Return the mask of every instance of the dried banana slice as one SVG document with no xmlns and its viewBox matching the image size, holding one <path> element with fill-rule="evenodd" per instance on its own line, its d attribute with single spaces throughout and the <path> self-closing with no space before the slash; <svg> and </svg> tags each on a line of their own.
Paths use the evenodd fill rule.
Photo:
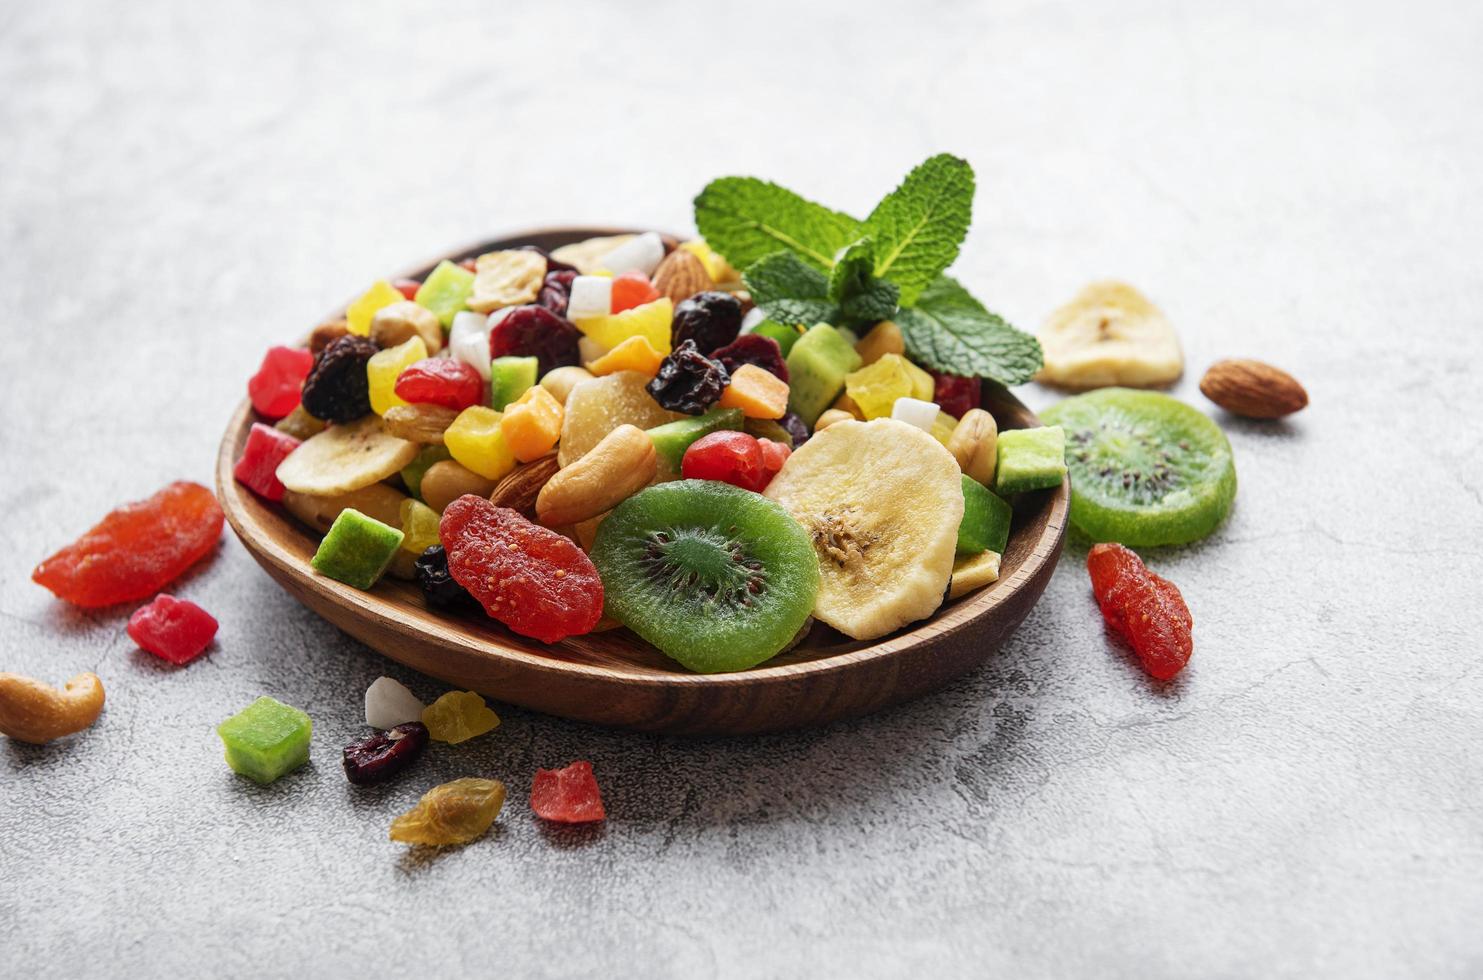
<svg viewBox="0 0 1483 980">
<path fill-rule="evenodd" d="M 601 267 L 598 261 L 619 246 L 624 244 L 637 236 L 630 234 L 613 236 L 595 237 L 551 250 L 551 256 L 554 260 L 574 266 L 584 275 L 593 273 Z"/>
<path fill-rule="evenodd" d="M 929 615 L 941 604 L 952 574 L 958 530 L 964 510 L 960 471 L 952 455 L 931 435 L 911 425 L 891 419 L 878 419 L 868 422 L 840 421 L 822 430 L 792 454 L 764 493 L 788 510 L 808 530 L 820 560 L 821 580 L 814 616 L 855 639 L 873 639 Z"/>
<path fill-rule="evenodd" d="M 473 291 L 467 303 L 470 309 L 486 314 L 501 308 L 532 303 L 537 297 L 545 276 L 547 264 L 544 256 L 532 250 L 509 250 L 486 253 L 479 256 L 476 261 Z"/>
<path fill-rule="evenodd" d="M 1170 323 L 1156 306 L 1132 286 L 1117 281 L 1101 281 L 1086 286 L 1070 302 L 1051 313 L 1038 336 L 1044 352 L 1044 366 L 1036 378 L 1044 383 L 1078 390 L 1110 386 L 1161 387 L 1175 382 L 1183 372 L 1183 359 L 1179 341 Z"/>
<path fill-rule="evenodd" d="M 417 456 L 420 449 L 418 444 L 397 438 L 387 433 L 379 416 L 369 415 L 355 422 L 332 426 L 307 440 L 282 461 L 275 474 L 290 492 L 320 496 L 342 494 L 374 484 L 397 473 Z"/>
</svg>

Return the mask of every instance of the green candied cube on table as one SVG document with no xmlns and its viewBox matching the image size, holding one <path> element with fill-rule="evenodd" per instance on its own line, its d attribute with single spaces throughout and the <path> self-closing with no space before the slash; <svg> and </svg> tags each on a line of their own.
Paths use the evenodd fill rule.
<svg viewBox="0 0 1483 980">
<path fill-rule="evenodd" d="M 320 544 L 310 563 L 315 570 L 326 576 L 363 590 L 373 587 L 396 554 L 404 538 L 404 533 L 351 508 L 347 508 L 339 514 Z"/>
<path fill-rule="evenodd" d="M 1061 426 L 1043 427 L 1002 431 L 998 434 L 995 491 L 1002 496 L 1026 491 L 1059 486 L 1067 471 L 1064 459 L 1065 437 Z"/>
<path fill-rule="evenodd" d="M 466 303 L 473 290 L 475 278 L 474 274 L 454 263 L 444 260 L 429 274 L 414 295 L 415 302 L 437 315 L 445 331 L 450 327 L 455 314 L 466 308 Z"/>
<path fill-rule="evenodd" d="M 268 784 L 308 762 L 312 721 L 303 711 L 264 695 L 218 726 L 217 733 L 224 743 L 226 761 L 233 771 L 262 784 Z"/>
</svg>

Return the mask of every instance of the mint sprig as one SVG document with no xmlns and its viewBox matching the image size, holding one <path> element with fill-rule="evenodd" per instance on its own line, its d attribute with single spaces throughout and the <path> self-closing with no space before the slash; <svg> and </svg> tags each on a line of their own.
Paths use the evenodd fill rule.
<svg viewBox="0 0 1483 980">
<path fill-rule="evenodd" d="M 771 320 L 808 325 L 821 321 L 853 327 L 893 318 L 901 328 L 909 355 L 920 364 L 945 373 L 989 378 L 1010 386 L 1028 381 L 1043 363 L 1039 343 L 985 308 L 956 281 L 943 273 L 956 258 L 971 220 L 975 178 L 966 160 L 939 153 L 916 168 L 861 221 L 811 202 L 776 184 L 748 177 L 724 177 L 710 183 L 695 200 L 696 225 L 710 246 L 743 272 L 743 279 L 757 304 Z"/>
</svg>

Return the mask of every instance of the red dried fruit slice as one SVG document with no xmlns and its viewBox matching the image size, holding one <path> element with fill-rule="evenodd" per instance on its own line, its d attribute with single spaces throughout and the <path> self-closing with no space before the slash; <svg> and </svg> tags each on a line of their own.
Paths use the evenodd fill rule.
<svg viewBox="0 0 1483 980">
<path fill-rule="evenodd" d="M 136 610 L 128 622 L 127 632 L 131 639 L 143 649 L 174 664 L 183 665 L 198 657 L 211 642 L 218 629 L 218 621 L 202 608 L 189 600 L 181 600 L 167 594 L 160 594 L 151 603 Z"/>
<path fill-rule="evenodd" d="M 467 494 L 450 503 L 442 514 L 439 536 L 445 548 L 450 574 L 482 605 L 487 613 L 515 632 L 548 643 L 590 632 L 601 618 L 604 595 L 601 578 L 586 554 L 569 538 L 533 523 L 513 509 L 498 507 L 485 498 Z"/>
<path fill-rule="evenodd" d="M 1087 558 L 1094 595 L 1109 626 L 1128 641 L 1146 672 L 1160 680 L 1170 680 L 1183 669 L 1192 654 L 1192 617 L 1177 587 L 1165 579 L 1149 571 L 1137 554 L 1120 544 L 1105 543 L 1093 546 Z"/>
<path fill-rule="evenodd" d="M 300 402 L 301 388 L 314 363 L 314 355 L 308 350 L 276 346 L 267 351 L 258 370 L 248 381 L 248 393 L 255 410 L 262 416 L 275 421 L 289 415 Z"/>
<path fill-rule="evenodd" d="M 562 823 L 585 823 L 605 820 L 606 813 L 590 761 L 577 761 L 560 770 L 537 769 L 533 780 L 531 796 L 531 809 L 539 817 L 545 820 Z"/>
<path fill-rule="evenodd" d="M 31 578 L 65 600 L 84 607 L 100 607 L 143 598 L 154 594 L 211 551 L 220 536 L 225 516 L 210 490 L 198 484 L 182 481 L 171 484 L 148 499 L 120 506 L 78 539 L 36 566 Z"/>
</svg>

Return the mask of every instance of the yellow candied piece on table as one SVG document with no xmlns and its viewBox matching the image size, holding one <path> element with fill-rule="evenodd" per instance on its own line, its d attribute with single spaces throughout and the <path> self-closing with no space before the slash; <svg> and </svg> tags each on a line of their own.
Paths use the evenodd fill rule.
<svg viewBox="0 0 1483 980">
<path fill-rule="evenodd" d="M 367 363 L 367 374 L 371 407 L 376 414 L 384 416 L 389 409 L 409 404 L 395 394 L 394 388 L 397 378 L 404 370 L 413 364 L 428 357 L 427 347 L 421 337 L 417 335 L 399 345 L 376 352 Z"/>
<path fill-rule="evenodd" d="M 545 387 L 538 385 L 528 389 L 514 402 L 507 406 L 500 424 L 505 443 L 519 462 L 530 462 L 551 452 L 559 439 L 564 419 L 564 407 Z"/>
<path fill-rule="evenodd" d="M 669 354 L 671 347 L 671 328 L 673 316 L 673 302 L 667 296 L 615 314 L 578 318 L 572 321 L 586 336 L 611 351 L 628 338 L 636 336 L 644 337 L 658 353 Z"/>
<path fill-rule="evenodd" d="M 456 744 L 489 732 L 500 725 L 500 719 L 494 711 L 490 709 L 481 695 L 471 691 L 449 691 L 422 710 L 421 722 L 428 728 L 430 739 Z"/>
<path fill-rule="evenodd" d="M 377 311 L 392 304 L 405 301 L 405 296 L 389 283 L 384 280 L 379 280 L 346 308 L 346 327 L 351 334 L 368 337 L 372 319 Z"/>
<path fill-rule="evenodd" d="M 635 371 L 652 378 L 656 375 L 664 357 L 645 336 L 631 336 L 585 366 L 593 376 L 602 376 L 621 371 Z"/>
<path fill-rule="evenodd" d="M 454 460 L 470 471 L 489 480 L 498 480 L 515 468 L 516 460 L 502 431 L 502 414 L 484 406 L 472 406 L 463 410 L 444 434 L 444 443 Z"/>
</svg>

